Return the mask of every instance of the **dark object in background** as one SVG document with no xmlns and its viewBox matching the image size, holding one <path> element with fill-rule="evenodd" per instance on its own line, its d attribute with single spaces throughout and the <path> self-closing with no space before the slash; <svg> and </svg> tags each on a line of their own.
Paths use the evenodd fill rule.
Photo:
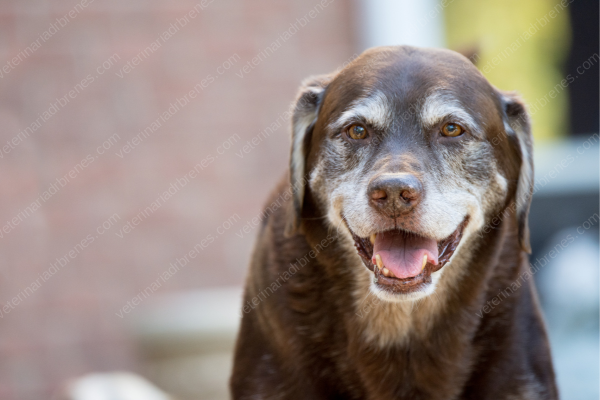
<svg viewBox="0 0 600 400">
<path fill-rule="evenodd" d="M 568 59 L 565 72 L 578 78 L 569 86 L 570 128 L 571 134 L 591 134 L 599 131 L 599 110 L 600 106 L 598 89 L 599 85 L 599 67 L 600 61 L 598 57 L 599 41 L 599 27 L 598 23 L 599 13 L 599 2 L 595 0 L 581 0 L 570 3 L 570 16 L 573 35 L 571 49 Z M 593 65 L 582 74 L 576 70 L 581 67 L 587 60 Z M 589 58 L 595 55 L 595 58 Z"/>
</svg>

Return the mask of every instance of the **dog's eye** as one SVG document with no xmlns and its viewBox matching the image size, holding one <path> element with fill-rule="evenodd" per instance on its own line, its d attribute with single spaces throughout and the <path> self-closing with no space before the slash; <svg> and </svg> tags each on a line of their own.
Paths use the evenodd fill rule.
<svg viewBox="0 0 600 400">
<path fill-rule="evenodd" d="M 464 133 L 464 127 L 463 129 L 460 125 L 453 123 L 447 123 L 442 127 L 441 133 L 445 136 L 451 137 L 455 137 L 459 136 Z"/>
<path fill-rule="evenodd" d="M 355 140 L 361 140 L 366 138 L 367 136 L 367 131 L 363 126 L 355 124 L 355 125 L 350 126 L 347 131 L 349 137 Z"/>
</svg>

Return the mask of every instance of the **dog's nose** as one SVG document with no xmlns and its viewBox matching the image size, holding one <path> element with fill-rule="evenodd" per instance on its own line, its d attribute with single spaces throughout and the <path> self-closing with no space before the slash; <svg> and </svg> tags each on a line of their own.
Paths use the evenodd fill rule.
<svg viewBox="0 0 600 400">
<path fill-rule="evenodd" d="M 369 200 L 371 204 L 385 214 L 391 216 L 397 216 L 410 211 L 418 204 L 422 197 L 423 189 L 421 182 L 416 176 L 408 173 L 389 173 L 379 175 L 371 180 L 368 187 Z"/>
</svg>

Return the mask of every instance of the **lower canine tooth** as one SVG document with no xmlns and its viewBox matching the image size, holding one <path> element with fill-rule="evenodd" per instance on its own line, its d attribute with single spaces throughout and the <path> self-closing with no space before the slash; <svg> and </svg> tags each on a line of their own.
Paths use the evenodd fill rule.
<svg viewBox="0 0 600 400">
<path fill-rule="evenodd" d="M 424 255 L 422 266 L 422 270 L 421 268 L 422 271 L 425 267 L 427 263 L 427 255 Z"/>
<path fill-rule="evenodd" d="M 386 268 L 384 267 L 382 271 L 384 275 L 384 276 L 389 277 L 390 275 L 390 271 Z"/>
<path fill-rule="evenodd" d="M 376 265 L 381 269 L 385 268 L 384 267 L 384 265 L 380 255 L 378 254 L 376 254 L 375 257 L 376 261 Z"/>
<path fill-rule="evenodd" d="M 373 234 L 370 236 L 370 240 L 371 244 L 374 244 L 375 243 L 376 235 L 377 234 Z"/>
</svg>

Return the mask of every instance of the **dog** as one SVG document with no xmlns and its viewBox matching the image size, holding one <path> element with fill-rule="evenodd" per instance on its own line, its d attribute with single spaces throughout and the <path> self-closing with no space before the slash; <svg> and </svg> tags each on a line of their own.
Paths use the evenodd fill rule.
<svg viewBox="0 0 600 400">
<path fill-rule="evenodd" d="M 528 262 L 529 244 L 528 213 L 533 190 L 532 136 L 526 107 L 516 94 L 495 89 L 468 59 L 450 50 L 398 46 L 368 49 L 339 72 L 307 79 L 301 86 L 292 114 L 292 145 L 289 172 L 272 193 L 265 209 L 246 284 L 241 326 L 236 345 L 230 387 L 234 399 L 288 399 L 533 400 L 558 398 L 548 340 Z"/>
</svg>

